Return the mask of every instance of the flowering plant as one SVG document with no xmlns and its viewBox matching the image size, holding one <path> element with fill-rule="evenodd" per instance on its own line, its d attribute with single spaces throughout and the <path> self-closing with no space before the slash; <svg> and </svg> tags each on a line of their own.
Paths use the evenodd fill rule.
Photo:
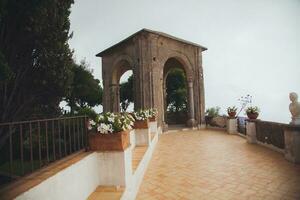
<svg viewBox="0 0 300 200">
<path fill-rule="evenodd" d="M 237 111 L 237 108 L 234 106 L 230 107 L 228 107 L 227 110 L 228 113 L 232 113 Z"/>
<path fill-rule="evenodd" d="M 133 117 L 134 115 L 135 120 L 142 120 L 140 121 L 147 120 L 150 116 L 150 111 L 148 110 L 140 110 L 138 111 L 133 113 Z"/>
<path fill-rule="evenodd" d="M 153 108 L 149 109 L 149 116 L 152 117 L 156 117 L 158 113 L 157 109 Z"/>
<path fill-rule="evenodd" d="M 97 128 L 96 123 L 95 121 L 90 119 L 88 122 L 88 130 L 96 129 Z"/>
<path fill-rule="evenodd" d="M 259 114 L 260 110 L 257 106 L 251 106 L 246 109 L 246 113 Z"/>
<path fill-rule="evenodd" d="M 130 115 L 126 113 L 120 114 L 116 114 L 108 112 L 100 115 L 99 115 L 97 123 L 96 122 L 92 122 L 93 125 L 89 124 L 92 125 L 88 128 L 92 128 L 89 130 L 96 127 L 97 132 L 101 133 L 102 134 L 107 134 L 119 132 L 132 129 L 134 118 Z"/>
</svg>

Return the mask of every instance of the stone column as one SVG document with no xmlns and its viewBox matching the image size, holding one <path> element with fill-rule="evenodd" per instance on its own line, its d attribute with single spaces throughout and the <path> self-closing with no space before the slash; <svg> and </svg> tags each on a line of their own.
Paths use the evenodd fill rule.
<svg viewBox="0 0 300 200">
<path fill-rule="evenodd" d="M 227 130 L 228 134 L 237 134 L 238 130 L 237 132 L 237 118 L 228 118 L 227 121 Z"/>
<path fill-rule="evenodd" d="M 166 84 L 164 80 L 163 87 L 163 107 L 162 122 L 162 127 L 164 132 L 168 131 L 168 124 L 166 123 L 167 107 L 167 102 L 166 97 L 167 99 L 166 88 Z"/>
<path fill-rule="evenodd" d="M 285 158 L 289 161 L 297 164 L 300 163 L 300 125 L 287 125 L 284 129 L 285 148 Z"/>
<path fill-rule="evenodd" d="M 120 100 L 119 89 L 119 85 L 117 84 L 112 84 L 111 87 L 111 96 L 110 100 L 111 99 L 110 103 L 111 107 L 110 111 L 113 112 L 120 112 Z"/>
<path fill-rule="evenodd" d="M 188 126 L 190 127 L 194 127 L 195 125 L 195 116 L 194 99 L 193 86 L 193 82 L 191 81 L 188 82 L 188 86 L 189 102 L 189 119 L 187 123 Z"/>
<path fill-rule="evenodd" d="M 250 143 L 257 143 L 256 134 L 256 127 L 255 120 L 250 120 L 248 119 L 246 123 L 246 134 L 247 142 Z"/>
</svg>

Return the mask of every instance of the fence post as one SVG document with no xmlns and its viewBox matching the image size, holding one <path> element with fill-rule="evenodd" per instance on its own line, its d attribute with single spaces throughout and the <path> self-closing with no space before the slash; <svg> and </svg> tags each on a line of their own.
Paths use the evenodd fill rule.
<svg viewBox="0 0 300 200">
<path fill-rule="evenodd" d="M 237 134 L 238 130 L 237 132 L 237 118 L 227 118 L 227 133 L 230 134 Z"/>
<path fill-rule="evenodd" d="M 246 134 L 247 142 L 249 143 L 253 143 L 253 144 L 257 143 L 256 132 L 256 121 L 258 120 L 253 120 L 247 119 L 246 122 Z"/>
</svg>

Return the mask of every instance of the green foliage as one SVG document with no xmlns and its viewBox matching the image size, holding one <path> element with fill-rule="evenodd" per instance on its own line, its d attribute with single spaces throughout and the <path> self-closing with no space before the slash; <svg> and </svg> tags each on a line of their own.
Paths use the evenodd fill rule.
<svg viewBox="0 0 300 200">
<path fill-rule="evenodd" d="M 94 78 L 92 72 L 85 61 L 81 61 L 80 65 L 76 64 L 73 64 L 72 70 L 73 74 L 72 84 L 70 85 L 70 89 L 69 93 L 66 98 L 66 100 L 71 109 L 71 113 L 75 113 L 74 112 L 78 107 L 83 108 L 87 106 L 92 107 L 93 107 L 102 103 L 102 95 L 103 91 L 99 80 Z"/>
<path fill-rule="evenodd" d="M 133 75 L 131 75 L 126 82 L 121 83 L 120 86 L 120 102 L 121 108 L 123 112 L 127 111 L 127 109 L 131 102 L 132 103 L 133 103 L 134 85 L 134 79 Z"/>
<path fill-rule="evenodd" d="M 12 77 L 12 73 L 2 53 L 0 51 L 0 83 L 6 81 L 7 81 Z"/>
<path fill-rule="evenodd" d="M 220 107 L 216 106 L 217 107 L 212 107 L 207 109 L 205 113 L 207 115 L 205 116 L 214 117 L 220 116 Z"/>
<path fill-rule="evenodd" d="M 1 0 L 0 5 L 0 70 L 1 74 L 0 89 L 0 122 L 22 120 L 43 115 L 43 118 L 60 114 L 59 103 L 67 94 L 72 76 L 71 68 L 73 63 L 72 56 L 72 52 L 69 47 L 68 42 L 70 36 L 69 32 L 70 22 L 69 23 L 70 7 L 74 0 Z M 0 148 L 8 137 L 7 134 L 0 132 Z"/>
<path fill-rule="evenodd" d="M 260 110 L 257 106 L 249 106 L 248 108 L 247 106 L 246 113 L 259 114 Z"/>
<path fill-rule="evenodd" d="M 92 108 L 88 107 L 82 107 L 84 108 L 79 108 L 77 111 L 77 115 L 81 116 L 85 116 L 84 115 L 88 117 L 88 118 L 93 120 L 96 121 L 98 116 L 97 114 Z"/>
<path fill-rule="evenodd" d="M 237 107 L 235 106 L 231 106 L 233 107 L 228 107 L 227 110 L 228 113 L 235 112 L 237 111 Z"/>
<path fill-rule="evenodd" d="M 172 112 L 188 111 L 187 110 L 187 85 L 186 78 L 185 74 L 183 70 L 179 68 L 174 68 L 173 70 L 172 68 L 168 74 L 166 81 L 167 93 L 167 100 L 168 110 Z"/>
</svg>

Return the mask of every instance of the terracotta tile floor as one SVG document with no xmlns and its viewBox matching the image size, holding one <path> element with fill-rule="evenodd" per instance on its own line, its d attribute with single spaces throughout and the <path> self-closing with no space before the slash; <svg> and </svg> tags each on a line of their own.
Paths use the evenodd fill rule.
<svg viewBox="0 0 300 200">
<path fill-rule="evenodd" d="M 147 150 L 148 146 L 137 146 L 133 149 L 132 162 L 132 169 L 133 173 L 134 173 L 139 164 L 142 159 L 144 155 Z"/>
<path fill-rule="evenodd" d="M 273 151 L 259 145 L 247 144 L 246 140 L 236 135 L 229 135 L 224 132 L 208 130 L 200 131 L 189 131 L 165 134 L 161 135 L 137 197 L 138 200 L 152 200 L 150 199 L 165 200 L 170 199 L 174 200 L 179 199 L 183 200 L 190 199 L 194 200 L 203 199 L 214 199 L 218 200 L 227 199 L 268 199 L 272 200 L 281 199 L 300 199 L 300 165 L 295 165 L 286 161 L 282 154 Z"/>
</svg>

